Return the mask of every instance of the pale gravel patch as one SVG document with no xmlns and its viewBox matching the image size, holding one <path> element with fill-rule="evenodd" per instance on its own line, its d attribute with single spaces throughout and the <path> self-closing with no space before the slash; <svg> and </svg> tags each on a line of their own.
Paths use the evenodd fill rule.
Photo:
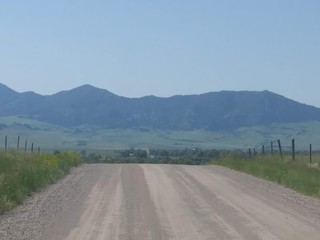
<svg viewBox="0 0 320 240">
<path fill-rule="evenodd" d="M 224 167 L 218 166 L 207 166 L 204 168 L 213 168 L 225 176 L 235 181 L 239 179 L 242 181 L 241 185 L 245 184 L 246 188 L 250 188 L 252 191 L 256 191 L 267 197 L 268 196 L 272 196 L 280 202 L 285 203 L 288 207 L 292 207 L 296 210 L 305 212 L 312 215 L 315 219 L 316 222 L 320 222 L 320 199 L 315 197 L 306 196 L 293 190 L 278 184 L 274 182 L 270 181 L 257 177 L 238 171 Z"/>
<path fill-rule="evenodd" d="M 70 174 L 59 180 L 54 184 L 39 192 L 34 194 L 26 199 L 24 203 L 5 215 L 0 216 L 0 240 L 37 240 L 41 238 L 43 232 L 53 223 L 57 216 L 68 209 L 73 202 L 74 202 L 81 192 L 88 179 L 85 173 L 89 168 L 86 164 L 78 167 L 71 169 Z"/>
</svg>

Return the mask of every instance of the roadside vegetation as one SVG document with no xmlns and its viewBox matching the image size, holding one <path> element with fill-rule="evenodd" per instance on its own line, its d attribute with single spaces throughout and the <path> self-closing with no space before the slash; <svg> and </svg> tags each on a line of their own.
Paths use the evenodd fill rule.
<svg viewBox="0 0 320 240">
<path fill-rule="evenodd" d="M 180 149 L 137 149 L 132 148 L 125 150 L 116 150 L 105 153 L 91 152 L 82 151 L 81 154 L 83 161 L 87 163 L 139 163 L 162 164 L 177 164 L 196 165 L 200 165 L 207 164 L 210 160 L 214 159 L 218 159 L 227 151 L 217 150 L 203 150 L 199 148 L 195 148 L 191 149 L 190 148 Z"/>
<path fill-rule="evenodd" d="M 224 157 L 217 161 L 212 161 L 209 163 L 226 167 L 272 181 L 301 193 L 311 196 L 320 197 L 320 170 L 319 166 L 320 160 L 320 156 L 318 155 L 313 158 L 313 163 L 310 164 L 308 156 L 302 156 L 295 160 L 294 160 L 289 156 L 284 156 L 284 157 L 268 155 L 264 156 L 262 155 L 253 157 L 252 159 L 245 155 L 226 154 Z"/>
<path fill-rule="evenodd" d="M 19 204 L 22 203 L 25 198 L 32 193 L 54 182 L 69 172 L 70 168 L 79 164 L 80 162 L 80 155 L 72 152 L 56 152 L 53 154 L 40 153 L 42 154 L 23 153 L 11 152 L 0 152 L 0 214 L 2 214 Z"/>
</svg>

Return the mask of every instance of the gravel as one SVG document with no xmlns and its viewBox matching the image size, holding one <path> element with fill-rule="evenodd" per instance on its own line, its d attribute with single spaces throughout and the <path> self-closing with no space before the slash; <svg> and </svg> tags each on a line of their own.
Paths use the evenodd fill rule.
<svg viewBox="0 0 320 240">
<path fill-rule="evenodd" d="M 272 196 L 277 199 L 277 201 L 285 204 L 289 207 L 291 207 L 296 210 L 298 209 L 301 211 L 311 214 L 320 221 L 320 200 L 317 198 L 304 195 L 293 190 L 280 185 L 276 183 L 241 172 L 226 168 L 217 166 L 215 168 L 219 169 L 223 175 L 235 180 L 241 179 L 242 180 L 241 184 L 248 183 L 244 185 L 250 189 L 254 192 L 259 192 L 263 196 L 267 197 Z"/>
<path fill-rule="evenodd" d="M 219 192 L 220 184 L 208 180 L 220 179 L 221 183 L 232 186 L 237 196 L 227 192 L 226 199 L 231 196 L 231 201 L 236 201 L 244 194 L 254 197 L 259 202 L 275 205 L 270 209 L 275 209 L 280 206 L 284 207 L 288 214 L 294 213 L 306 217 L 306 219 L 313 219 L 315 226 L 320 226 L 320 203 L 319 199 L 305 196 L 271 182 L 221 167 L 214 166 L 190 167 L 184 167 L 178 166 L 167 168 L 167 165 L 160 166 L 152 165 L 143 166 L 145 172 L 150 178 L 148 184 L 155 184 L 163 187 L 163 193 L 159 195 L 163 197 L 163 201 L 167 200 L 166 197 L 174 196 L 181 197 L 177 192 L 167 196 L 168 189 L 162 186 L 162 182 L 151 181 L 160 171 L 172 177 L 172 181 L 180 184 L 178 188 L 182 191 L 183 186 L 189 182 L 197 186 L 204 186 L 208 185 L 209 192 L 200 189 L 192 188 L 195 193 L 191 195 L 194 199 L 198 190 L 203 195 L 208 194 L 208 202 L 214 204 L 214 199 L 209 198 L 216 194 L 218 195 L 224 192 Z M 41 240 L 44 232 L 51 228 L 61 216 L 79 201 L 87 196 L 92 187 L 99 177 L 97 170 L 102 167 L 90 165 L 83 165 L 71 170 L 70 174 L 47 188 L 30 196 L 24 203 L 5 215 L 0 216 L 0 240 Z M 156 192 L 160 189 L 155 187 L 150 189 Z M 130 178 L 127 178 L 127 185 L 130 185 Z M 121 172 L 125 170 L 124 166 L 121 166 Z M 184 177 L 189 181 L 183 182 Z M 191 190 L 185 187 L 186 192 Z M 176 173 L 182 173 L 187 175 L 180 175 Z M 193 203 L 190 199 L 190 203 L 197 204 L 197 202 Z M 162 181 L 169 181 L 166 178 Z M 168 212 L 169 215 L 175 212 Z M 218 209 L 215 205 L 213 209 Z M 185 176 L 179 180 L 179 177 Z"/>
<path fill-rule="evenodd" d="M 76 168 L 73 168 L 69 174 L 54 184 L 45 189 L 30 196 L 24 203 L 5 215 L 0 216 L 0 240 L 39 240 L 43 232 L 53 224 L 55 219 L 63 212 L 67 210 L 77 198 L 81 194 L 85 194 L 83 191 L 83 187 L 88 181 L 87 177 L 85 173 L 88 167 L 89 166 L 83 165 Z"/>
</svg>

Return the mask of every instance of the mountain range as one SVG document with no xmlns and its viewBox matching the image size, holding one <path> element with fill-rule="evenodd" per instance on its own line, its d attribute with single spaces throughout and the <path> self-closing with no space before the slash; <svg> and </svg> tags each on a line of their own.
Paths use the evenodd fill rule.
<svg viewBox="0 0 320 240">
<path fill-rule="evenodd" d="M 229 91 L 213 92 L 197 95 L 174 96 L 166 98 L 151 96 L 136 98 L 128 98 L 116 95 L 106 90 L 87 85 L 81 86 L 68 91 L 64 91 L 51 95 L 42 95 L 32 92 L 19 93 L 0 83 L 0 116 L 20 116 L 65 127 L 75 127 L 83 125 L 94 125 L 108 129 L 124 129 L 145 127 L 153 129 L 166 130 L 192 130 L 197 129 L 214 130 L 226 130 L 255 125 L 265 125 L 275 123 L 289 123 L 311 121 L 320 121 L 320 109 L 315 107 L 294 101 L 269 91 Z"/>
</svg>

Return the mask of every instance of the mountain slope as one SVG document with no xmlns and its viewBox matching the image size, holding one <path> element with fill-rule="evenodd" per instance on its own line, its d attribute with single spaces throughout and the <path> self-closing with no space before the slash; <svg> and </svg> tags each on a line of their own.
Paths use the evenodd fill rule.
<svg viewBox="0 0 320 240">
<path fill-rule="evenodd" d="M 32 92 L 18 93 L 0 84 L 0 99 L 2 103 L 0 107 L 0 116 L 21 115 L 34 119 L 67 127 L 72 127 L 87 124 L 100 126 L 108 129 L 117 128 L 129 128 L 146 127 L 165 130 L 188 130 L 197 129 L 220 130 L 234 129 L 241 126 L 262 125 L 274 123 L 281 123 L 311 121 L 320 121 L 320 109 L 315 107 L 299 103 L 268 91 L 259 92 L 239 91 L 241 92 L 229 91 L 213 92 L 199 95 L 175 96 L 168 98 L 162 98 L 151 96 L 139 98 L 127 98 L 118 96 L 106 90 L 96 88 L 90 85 L 86 85 L 67 91 L 48 96 L 42 96 Z"/>
</svg>

